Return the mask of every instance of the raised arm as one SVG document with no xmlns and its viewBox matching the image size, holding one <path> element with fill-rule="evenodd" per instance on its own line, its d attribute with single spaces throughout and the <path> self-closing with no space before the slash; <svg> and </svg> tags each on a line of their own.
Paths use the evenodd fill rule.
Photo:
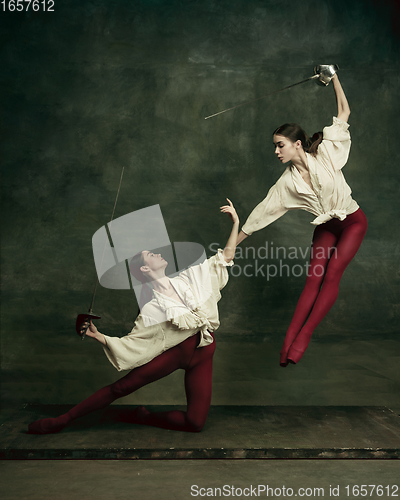
<svg viewBox="0 0 400 500">
<path fill-rule="evenodd" d="M 337 118 L 347 123 L 350 113 L 350 108 L 344 92 L 336 73 L 332 78 L 332 80 L 336 96 L 338 111 Z"/>
<path fill-rule="evenodd" d="M 238 236 L 237 241 L 237 245 L 239 245 L 242 241 L 248 237 L 248 235 L 242 230 L 241 230 Z"/>
<path fill-rule="evenodd" d="M 239 218 L 233 205 L 231 201 L 227 198 L 229 205 L 221 206 L 221 212 L 228 214 L 231 219 L 233 223 L 232 230 L 223 252 L 223 255 L 226 262 L 230 262 L 234 257 L 237 244 L 238 237 L 239 223 Z"/>
</svg>

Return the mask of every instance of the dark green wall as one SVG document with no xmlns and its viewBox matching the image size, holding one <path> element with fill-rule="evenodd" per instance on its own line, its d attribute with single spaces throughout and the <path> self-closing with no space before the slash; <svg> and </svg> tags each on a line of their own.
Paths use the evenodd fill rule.
<svg viewBox="0 0 400 500">
<path fill-rule="evenodd" d="M 231 225 L 218 211 L 226 196 L 233 200 L 243 221 L 283 171 L 273 154 L 271 132 L 285 121 L 298 121 L 310 134 L 331 123 L 336 104 L 332 85 L 324 89 L 311 82 L 206 121 L 203 117 L 311 76 L 315 64 L 336 63 L 352 110 L 350 120 L 353 143 L 350 158 L 344 172 L 355 197 L 369 218 L 369 231 L 359 252 L 343 278 L 338 302 L 314 334 L 313 349 L 328 360 L 321 363 L 312 352 L 290 372 L 284 372 L 277 364 L 279 349 L 305 277 L 231 277 L 220 306 L 222 325 L 217 335 L 220 345 L 214 403 L 289 404 L 294 393 L 305 404 L 349 404 L 340 387 L 352 380 L 349 399 L 364 404 L 389 404 L 377 396 L 387 390 L 388 402 L 398 392 L 399 379 L 385 371 L 387 354 L 398 357 L 399 286 L 398 273 L 399 236 L 398 209 L 399 175 L 398 120 L 399 114 L 399 37 L 392 21 L 398 13 L 393 2 L 349 0 L 293 1 L 285 0 L 183 1 L 65 1 L 56 3 L 54 13 L 1 13 L 2 181 L 2 331 L 3 402 L 72 402 L 119 376 L 108 363 L 101 349 L 91 341 L 81 342 L 74 332 L 75 315 L 87 310 L 96 278 L 91 247 L 91 235 L 110 218 L 122 166 L 125 170 L 115 217 L 159 202 L 172 241 L 194 241 L 206 246 L 225 242 Z M 246 241 L 246 246 L 292 246 L 306 250 L 312 237 L 311 213 L 292 212 Z M 129 331 L 138 309 L 130 292 L 99 289 L 94 310 L 102 315 L 100 331 L 121 336 Z M 172 402 L 182 399 L 178 376 L 141 394 L 141 401 Z M 363 370 L 379 373 L 367 389 Z M 315 379 L 327 380 L 323 389 L 314 389 Z M 363 361 L 353 364 L 362 344 Z M 357 379 L 346 375 L 362 366 Z M 255 262 L 250 258 L 236 261 L 241 266 Z M 231 392 L 226 389 L 234 379 L 239 385 Z M 284 263 L 305 265 L 302 259 Z M 301 379 L 301 392 L 292 383 Z M 267 392 L 274 379 L 275 390 Z M 352 344 L 352 350 L 339 347 Z"/>
</svg>

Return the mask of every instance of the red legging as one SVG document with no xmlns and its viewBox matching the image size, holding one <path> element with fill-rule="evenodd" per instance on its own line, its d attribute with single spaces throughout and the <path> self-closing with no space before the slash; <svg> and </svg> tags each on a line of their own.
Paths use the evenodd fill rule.
<svg viewBox="0 0 400 500">
<path fill-rule="evenodd" d="M 187 400 L 187 411 L 172 411 L 153 413 L 148 412 L 145 408 L 140 407 L 138 412 L 133 412 L 131 422 L 155 426 L 161 428 L 191 432 L 200 432 L 204 425 L 208 414 L 211 401 L 212 383 L 212 365 L 215 348 L 215 342 L 204 347 L 196 348 L 200 340 L 200 332 L 166 351 L 146 364 L 132 370 L 125 376 L 111 385 L 104 387 L 63 415 L 56 418 L 47 418 L 35 421 L 29 425 L 29 433 L 42 434 L 59 432 L 71 421 L 96 410 L 103 409 L 117 399 L 128 395 L 140 388 L 150 383 L 160 379 L 179 369 L 185 369 L 185 388 Z"/>
<path fill-rule="evenodd" d="M 339 283 L 344 271 L 357 252 L 367 231 L 367 220 L 363 211 L 360 209 L 349 215 L 342 221 L 335 218 L 316 227 L 314 232 L 310 265 L 305 286 L 296 307 L 293 318 L 287 331 L 281 354 L 280 362 L 281 366 L 287 366 L 288 362 L 296 363 L 301 359 L 315 329 L 332 307 L 338 295 L 339 289 Z"/>
</svg>

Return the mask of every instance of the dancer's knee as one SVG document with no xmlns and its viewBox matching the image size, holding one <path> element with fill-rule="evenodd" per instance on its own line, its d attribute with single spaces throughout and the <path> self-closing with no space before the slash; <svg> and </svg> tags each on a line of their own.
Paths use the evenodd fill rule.
<svg viewBox="0 0 400 500">
<path fill-rule="evenodd" d="M 210 400 L 198 400 L 196 405 L 191 405 L 188 409 L 185 419 L 189 432 L 200 432 L 203 428 L 206 422 L 210 405 Z"/>
<path fill-rule="evenodd" d="M 206 421 L 206 417 L 198 416 L 194 416 L 196 417 L 186 417 L 187 432 L 191 432 L 196 433 L 201 432 L 204 426 Z"/>
</svg>

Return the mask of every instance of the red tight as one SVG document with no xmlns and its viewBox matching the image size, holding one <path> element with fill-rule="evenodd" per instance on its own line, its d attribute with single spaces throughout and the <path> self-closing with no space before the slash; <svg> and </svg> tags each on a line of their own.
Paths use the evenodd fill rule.
<svg viewBox="0 0 400 500">
<path fill-rule="evenodd" d="M 281 352 L 280 366 L 287 366 L 288 362 L 297 363 L 303 355 L 311 338 L 313 331 L 329 311 L 336 300 L 339 290 L 339 283 L 344 271 L 357 252 L 359 248 L 367 230 L 367 220 L 363 211 L 359 209 L 354 213 L 349 215 L 342 221 L 335 218 L 316 227 L 313 238 L 311 259 L 305 286 L 296 307 L 293 318 L 287 331 L 284 343 Z"/>
<path fill-rule="evenodd" d="M 212 365 L 215 348 L 215 341 L 207 346 L 199 348 L 197 346 L 200 340 L 200 334 L 198 333 L 180 344 L 166 351 L 148 363 L 132 370 L 125 376 L 116 382 L 97 391 L 91 396 L 71 409 L 67 413 L 56 418 L 48 418 L 39 420 L 29 425 L 29 432 L 39 434 L 59 432 L 71 421 L 97 410 L 105 408 L 117 399 L 128 395 L 140 388 L 164 377 L 178 369 L 185 369 L 185 387 L 187 402 L 187 411 L 172 411 L 151 413 L 141 406 L 136 412 L 132 412 L 131 422 L 154 426 L 168 429 L 192 432 L 199 432 L 204 427 L 211 401 L 212 381 Z"/>
</svg>

